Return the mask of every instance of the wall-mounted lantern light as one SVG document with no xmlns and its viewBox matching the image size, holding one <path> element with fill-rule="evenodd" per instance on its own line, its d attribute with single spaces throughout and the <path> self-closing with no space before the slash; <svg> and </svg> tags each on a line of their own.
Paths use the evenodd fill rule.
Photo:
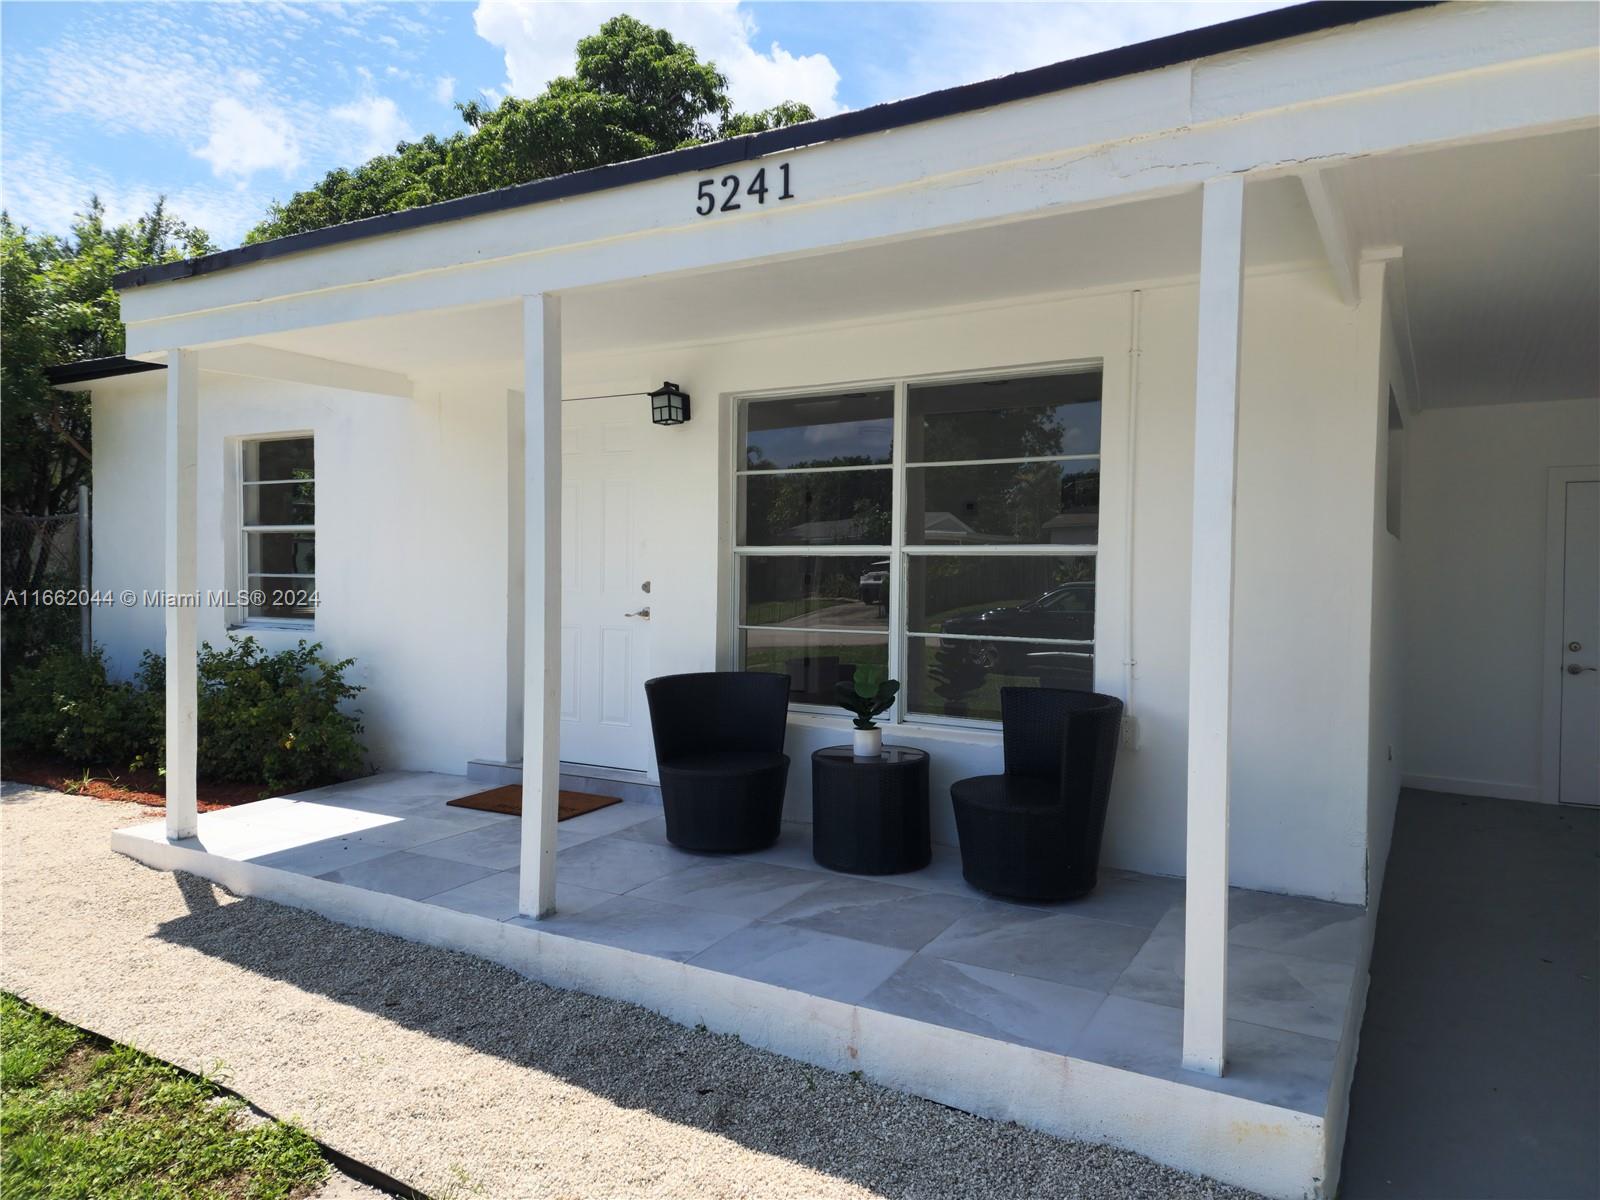
<svg viewBox="0 0 1600 1200">
<path fill-rule="evenodd" d="M 675 384 L 670 382 L 664 382 L 661 387 L 650 393 L 651 409 L 651 418 L 654 424 L 667 426 L 685 424 L 690 418 L 690 396 Z"/>
</svg>

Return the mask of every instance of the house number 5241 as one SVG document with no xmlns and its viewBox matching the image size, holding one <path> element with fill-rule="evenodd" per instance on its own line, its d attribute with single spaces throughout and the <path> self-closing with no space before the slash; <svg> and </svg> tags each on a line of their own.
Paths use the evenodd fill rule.
<svg viewBox="0 0 1600 1200">
<path fill-rule="evenodd" d="M 729 174 L 718 179 L 710 178 L 699 181 L 696 212 L 702 216 L 739 210 L 748 203 L 764 205 L 771 194 L 775 202 L 792 198 L 790 164 L 782 163 L 773 168 L 770 178 L 767 167 L 759 168 L 747 182 L 737 174 Z"/>
</svg>

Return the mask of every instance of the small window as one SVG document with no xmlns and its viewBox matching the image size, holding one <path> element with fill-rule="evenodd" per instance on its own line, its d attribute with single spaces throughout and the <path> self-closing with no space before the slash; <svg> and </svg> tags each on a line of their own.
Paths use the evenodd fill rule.
<svg viewBox="0 0 1600 1200">
<path fill-rule="evenodd" d="M 315 612 L 315 492 L 314 439 L 310 435 L 245 440 L 241 445 L 239 575 L 250 602 L 243 612 L 248 620 L 311 621 Z"/>
</svg>

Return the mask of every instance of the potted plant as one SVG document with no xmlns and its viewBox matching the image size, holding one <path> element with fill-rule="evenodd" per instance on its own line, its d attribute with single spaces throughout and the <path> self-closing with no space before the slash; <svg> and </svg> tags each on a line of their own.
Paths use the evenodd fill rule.
<svg viewBox="0 0 1600 1200">
<path fill-rule="evenodd" d="M 862 664 L 855 668 L 853 682 L 839 681 L 835 688 L 838 704 L 854 715 L 853 724 L 855 728 L 853 751 L 856 757 L 870 758 L 880 756 L 882 747 L 881 731 L 873 720 L 892 706 L 901 685 L 898 681 L 884 679 L 884 669 L 874 665 Z"/>
</svg>

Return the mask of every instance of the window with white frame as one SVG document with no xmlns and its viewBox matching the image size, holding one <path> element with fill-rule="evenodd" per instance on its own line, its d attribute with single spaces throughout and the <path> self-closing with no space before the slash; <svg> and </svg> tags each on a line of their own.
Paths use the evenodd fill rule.
<svg viewBox="0 0 1600 1200">
<path fill-rule="evenodd" d="M 1093 685 L 1095 570 L 1098 531 L 1101 371 L 1097 366 L 991 377 L 902 382 L 854 391 L 743 400 L 739 405 L 738 524 L 735 542 L 737 651 L 742 666 L 789 673 L 794 703 L 832 706 L 834 685 L 868 663 L 904 681 L 896 719 L 998 720 L 1000 687 L 1010 684 L 1089 688 Z"/>
<path fill-rule="evenodd" d="M 247 621 L 311 621 L 316 611 L 314 437 L 302 434 L 248 439 L 240 442 L 240 495 L 239 580 L 250 601 L 242 611 Z"/>
</svg>

